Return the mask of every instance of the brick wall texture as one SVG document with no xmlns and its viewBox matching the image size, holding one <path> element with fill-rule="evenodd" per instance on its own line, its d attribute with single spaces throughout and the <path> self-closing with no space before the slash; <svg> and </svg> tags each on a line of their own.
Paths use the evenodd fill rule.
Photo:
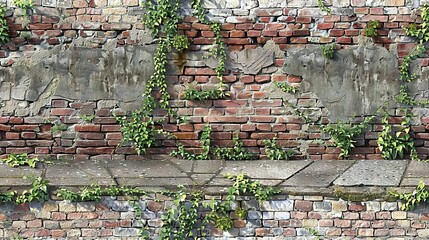
<svg viewBox="0 0 429 240">
<path fill-rule="evenodd" d="M 164 123 L 163 128 L 177 136 L 178 141 L 190 149 L 198 147 L 198 134 L 205 124 L 212 124 L 212 144 L 222 146 L 231 145 L 233 133 L 237 133 L 246 148 L 264 158 L 263 140 L 277 136 L 282 146 L 296 149 L 295 159 L 338 159 L 338 150 L 321 143 L 324 138 L 319 126 L 329 123 L 328 113 L 315 94 L 308 93 L 273 96 L 264 91 L 265 87 L 274 82 L 286 82 L 298 86 L 302 78 L 285 74 L 281 69 L 285 59 L 277 54 L 273 63 L 255 74 L 245 74 L 241 71 L 227 70 L 224 79 L 231 97 L 224 100 L 186 101 L 182 97 L 186 84 L 197 83 L 201 89 L 212 89 L 217 83 L 215 71 L 200 59 L 187 60 L 185 64 L 181 63 L 180 55 L 171 54 L 170 60 L 172 67 L 168 76 L 169 91 L 172 96 L 171 106 L 177 107 L 179 115 L 189 117 L 189 123 L 177 125 L 174 119 Z M 324 43 L 335 43 L 342 48 L 358 44 L 368 20 L 379 20 L 381 27 L 378 31 L 378 36 L 372 39 L 374 44 L 397 52 L 399 60 L 411 51 L 416 44 L 413 39 L 405 36 L 402 27 L 412 23 L 421 23 L 418 8 L 425 1 L 397 0 L 332 0 L 325 3 L 333 12 L 329 16 L 317 6 L 317 1 L 254 0 L 250 1 L 227 0 L 218 2 L 206 1 L 208 16 L 212 19 L 223 22 L 221 34 L 228 50 L 233 52 L 264 46 L 270 39 L 286 54 L 308 46 Z M 24 57 L 26 53 L 45 50 L 60 44 L 80 44 L 86 47 L 100 48 L 139 44 L 136 34 L 145 31 L 140 19 L 144 12 L 138 0 L 37 0 L 26 17 L 8 1 L 7 19 L 10 29 L 11 40 L 1 46 L 0 61 L 3 67 L 12 66 L 16 59 Z M 89 159 L 93 155 L 111 155 L 118 158 L 139 159 L 132 147 L 116 147 L 121 138 L 120 127 L 112 116 L 112 112 L 122 113 L 110 99 L 86 102 L 53 98 L 50 103 L 42 108 L 40 115 L 32 116 L 18 109 L 14 112 L 0 117 L 0 156 L 12 153 L 26 153 L 61 158 Z M 189 53 L 207 50 L 212 43 L 214 35 L 209 26 L 201 23 L 190 15 L 189 3 L 183 2 L 184 16 L 178 30 L 192 40 Z M 374 159 L 381 158 L 376 147 L 377 132 L 381 131 L 380 118 L 357 141 L 350 159 Z M 420 114 L 415 119 L 412 133 L 420 158 L 426 158 L 429 154 L 429 116 L 426 108 L 419 108 Z M 167 153 L 176 148 L 176 140 L 160 139 L 161 148 L 150 149 L 148 153 Z M 311 122 L 307 122 L 290 107 L 290 102 L 302 112 L 317 110 L 320 114 L 313 116 Z M 402 118 L 398 111 L 392 110 L 391 122 L 399 124 Z M 51 132 L 54 122 L 63 124 L 68 128 L 64 131 Z M 80 115 L 96 115 L 91 123 L 84 122 Z M 429 64 L 429 59 L 425 56 L 418 60 L 422 68 Z"/>
<path fill-rule="evenodd" d="M 380 201 L 358 202 L 352 202 L 319 196 L 292 196 L 278 195 L 275 200 L 264 202 L 260 204 L 254 199 L 244 197 L 236 205 L 248 210 L 248 218 L 240 220 L 232 212 L 230 216 L 233 220 L 233 228 L 228 231 L 223 232 L 213 227 L 209 228 L 209 239 L 313 239 L 315 232 L 324 239 L 351 239 L 357 238 L 394 239 L 425 239 L 429 238 L 428 215 L 422 206 L 412 212 L 400 211 L 401 203 Z M 149 239 L 156 239 L 162 225 L 161 215 L 172 204 L 171 200 L 163 196 L 161 201 L 148 197 L 142 198 L 138 201 L 142 211 L 141 221 L 136 218 L 136 213 L 126 197 L 105 197 L 99 202 L 87 202 L 49 201 L 42 204 L 36 203 L 17 205 L 6 203 L 0 204 L 0 238 L 12 238 L 19 235 L 24 238 L 51 239 L 139 239 L 139 234 L 142 229 L 150 233 Z"/>
</svg>

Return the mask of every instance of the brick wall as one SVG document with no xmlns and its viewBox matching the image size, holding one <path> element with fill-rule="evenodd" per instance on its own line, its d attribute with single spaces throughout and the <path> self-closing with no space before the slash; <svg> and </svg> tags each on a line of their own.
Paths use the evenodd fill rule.
<svg viewBox="0 0 429 240">
<path fill-rule="evenodd" d="M 193 53 L 205 52 L 212 43 L 213 33 L 208 25 L 200 24 L 195 17 L 189 16 L 190 9 L 184 8 L 185 16 L 179 27 L 180 32 L 189 37 L 191 45 L 184 64 L 181 55 L 171 54 L 171 66 L 168 78 L 170 94 L 173 98 L 171 105 L 178 108 L 179 115 L 189 117 L 190 124 L 175 125 L 175 121 L 165 122 L 164 129 L 176 135 L 180 142 L 190 149 L 198 147 L 198 133 L 206 123 L 212 124 L 212 137 L 214 145 L 231 145 L 233 133 L 237 132 L 247 149 L 264 157 L 262 140 L 277 135 L 280 145 L 295 148 L 298 153 L 294 159 L 337 159 L 338 150 L 320 143 L 322 136 L 320 126 L 329 122 L 327 110 L 313 93 L 273 95 L 265 90 L 275 81 L 299 85 L 301 77 L 287 75 L 280 70 L 284 62 L 283 54 L 289 54 L 310 45 L 334 42 L 343 48 L 357 44 L 363 35 L 366 24 L 369 20 L 379 20 L 382 25 L 373 41 L 377 45 L 397 51 L 399 58 L 405 56 L 415 45 L 412 39 L 405 36 L 402 27 L 414 22 L 420 22 L 417 6 L 413 1 L 398 0 L 362 1 L 327 1 L 333 15 L 327 15 L 318 8 L 316 1 L 256 1 L 229 1 L 206 2 L 210 18 L 224 22 L 222 26 L 222 34 L 228 49 L 233 52 L 263 46 L 270 40 L 275 42 L 280 51 L 270 66 L 265 67 L 257 74 L 245 74 L 241 71 L 227 69 L 224 80 L 231 95 L 227 100 L 187 101 L 181 99 L 184 89 L 191 83 L 197 83 L 201 89 L 210 89 L 218 83 L 213 70 L 201 59 L 195 59 Z M 98 48 L 115 45 L 119 47 L 140 44 L 135 35 L 146 30 L 139 20 L 144 11 L 140 8 L 138 0 L 43 0 L 36 1 L 33 9 L 29 11 L 28 19 L 8 1 L 8 18 L 11 40 L 1 46 L 0 59 L 2 66 L 7 67 L 33 51 L 43 51 L 55 45 L 64 44 Z M 99 154 L 113 154 L 113 157 L 135 159 L 139 158 L 131 147 L 116 147 L 121 137 L 118 125 L 112 117 L 112 111 L 122 113 L 110 100 L 86 102 L 53 98 L 48 105 L 44 106 L 38 116 L 30 116 L 18 109 L 13 113 L 0 117 L 0 155 L 23 152 L 60 158 L 64 157 L 86 159 Z M 350 158 L 361 159 L 381 158 L 376 147 L 377 132 L 382 131 L 379 120 L 357 142 Z M 429 116 L 424 109 L 417 109 L 421 113 L 415 120 L 412 133 L 415 137 L 417 150 L 422 158 L 429 156 Z M 309 124 L 295 114 L 287 102 L 292 103 L 302 111 L 318 111 Z M 175 148 L 175 140 L 161 139 L 162 148 L 151 149 L 148 153 L 166 153 Z M 51 129 L 53 125 L 46 122 L 59 122 L 67 126 L 67 131 L 52 133 Z M 91 124 L 83 122 L 80 115 L 96 115 Z M 393 110 L 391 119 L 393 123 L 399 123 L 402 117 Z M 429 60 L 425 57 L 419 60 L 422 67 L 428 66 Z"/>
<path fill-rule="evenodd" d="M 401 204 L 397 202 L 374 201 L 362 202 L 350 202 L 333 198 L 318 196 L 292 196 L 278 195 L 275 200 L 263 202 L 260 206 L 256 200 L 244 197 L 236 205 L 248 210 L 248 217 L 241 221 L 231 212 L 231 216 L 234 224 L 232 229 L 227 232 L 223 232 L 215 228 L 210 228 L 210 236 L 219 238 L 223 236 L 229 239 L 245 239 L 277 237 L 281 239 L 309 239 L 311 235 L 308 229 L 312 229 L 325 239 L 335 239 L 341 236 L 351 238 L 358 237 L 363 238 L 370 237 L 383 238 L 388 237 L 411 238 L 429 238 L 429 232 L 427 223 L 428 213 L 423 206 L 412 212 L 400 211 Z M 136 214 L 128 201 L 127 197 L 107 197 L 98 202 L 83 202 L 73 203 L 65 201 L 49 201 L 42 204 L 36 203 L 17 205 L 6 203 L 0 204 L 0 238 L 7 238 L 19 236 L 26 238 L 63 238 L 72 239 L 80 237 L 87 239 L 106 239 L 117 238 L 138 239 L 139 230 L 145 228 L 150 234 L 152 239 L 158 234 L 162 224 L 161 216 L 166 207 L 173 203 L 164 196 L 160 202 L 149 197 L 140 199 L 139 203 L 142 208 L 142 221 L 136 220 Z"/>
</svg>

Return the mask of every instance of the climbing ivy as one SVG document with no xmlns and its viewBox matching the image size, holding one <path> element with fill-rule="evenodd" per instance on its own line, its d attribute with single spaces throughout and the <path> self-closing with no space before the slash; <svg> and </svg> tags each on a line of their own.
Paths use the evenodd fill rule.
<svg viewBox="0 0 429 240">
<path fill-rule="evenodd" d="M 215 58 L 219 57 L 218 65 L 215 69 L 217 77 L 219 81 L 219 85 L 217 89 L 213 90 L 196 90 L 192 88 L 187 89 L 184 94 L 184 99 L 191 100 L 200 100 L 219 99 L 223 99 L 229 96 L 229 93 L 225 92 L 226 84 L 223 83 L 223 76 L 225 72 L 226 66 L 226 52 L 224 44 L 221 33 L 221 23 L 217 22 L 213 22 L 209 21 L 206 17 L 206 11 L 203 5 L 203 0 L 192 0 L 191 6 L 194 10 L 199 21 L 205 24 L 209 24 L 211 28 L 214 33 L 214 38 L 213 45 L 206 57 L 211 57 Z"/>
<path fill-rule="evenodd" d="M 254 159 L 254 154 L 248 152 L 243 148 L 243 144 L 239 139 L 237 135 L 236 134 L 233 138 L 233 147 L 221 147 L 215 148 L 214 153 L 214 154 L 218 159 L 222 159 L 236 161 L 246 160 L 250 160 Z"/>
<path fill-rule="evenodd" d="M 99 201 L 102 196 L 142 196 L 146 195 L 146 191 L 140 189 L 127 187 L 121 186 L 123 187 L 114 186 L 106 187 L 102 187 L 97 184 L 92 184 L 89 186 L 83 187 L 77 192 L 72 191 L 64 188 L 57 189 L 57 196 L 65 200 L 74 201 L 72 202 L 81 201 Z"/>
<path fill-rule="evenodd" d="M 49 163 L 49 161 L 47 161 L 41 160 L 36 157 L 32 158 L 29 157 L 27 153 L 22 153 L 24 154 L 9 154 L 9 156 L 3 159 L 0 159 L 0 162 L 3 162 L 7 164 L 12 167 L 26 166 L 25 165 L 32 167 L 30 168 L 35 168 L 37 163 L 41 163 L 44 162 Z"/>
<path fill-rule="evenodd" d="M 286 150 L 281 147 L 277 144 L 277 137 L 272 138 L 274 139 L 267 139 L 263 140 L 264 147 L 265 153 L 270 160 L 289 160 L 295 153 L 294 151 L 290 149 Z"/>
<path fill-rule="evenodd" d="M 367 22 L 365 29 L 365 36 L 370 37 L 376 37 L 377 35 L 377 29 L 379 29 L 381 25 L 379 21 L 377 20 L 369 20 L 371 21 Z"/>
<path fill-rule="evenodd" d="M 17 191 L 1 192 L 0 195 L 0 203 L 5 202 L 13 202 L 16 204 L 20 204 L 27 203 L 35 201 L 43 202 L 48 200 L 49 196 L 48 191 L 48 181 L 41 178 L 43 177 L 25 176 L 22 178 L 31 180 L 31 188 L 26 190 L 19 194 Z"/>
<path fill-rule="evenodd" d="M 284 92 L 289 93 L 294 93 L 294 94 L 299 92 L 300 90 L 300 88 L 296 86 L 292 86 L 287 83 L 283 82 L 274 82 L 274 85 L 279 88 Z"/>
<path fill-rule="evenodd" d="M 203 151 L 199 154 L 195 154 L 187 152 L 182 144 L 177 144 L 178 150 L 176 151 L 171 152 L 171 156 L 173 156 L 188 160 L 209 160 L 210 158 L 209 153 L 210 155 L 210 146 L 211 142 L 210 137 L 211 129 L 210 125 L 206 125 L 201 132 L 200 143 L 200 145 Z"/>
<path fill-rule="evenodd" d="M 400 89 L 400 91 L 396 99 L 400 103 L 406 104 L 412 106 L 421 106 L 429 104 L 429 100 L 416 100 L 411 97 L 407 85 L 404 83 L 414 81 L 416 78 L 416 74 L 412 74 L 410 69 L 411 67 L 411 61 L 416 59 L 422 56 L 426 49 L 422 44 L 429 40 L 429 5 L 425 4 L 424 6 L 420 7 L 421 15 L 423 22 L 418 25 L 413 23 L 408 26 L 403 28 L 407 36 L 411 36 L 417 38 L 418 44 L 414 50 L 404 57 L 402 62 L 399 68 L 400 72 L 400 79 L 403 83 Z"/>
<path fill-rule="evenodd" d="M 0 5 L 0 43 L 4 43 L 8 41 L 9 39 L 9 32 L 8 34 L 9 27 L 8 27 L 5 15 L 5 13 L 7 10 L 5 5 Z"/>
<path fill-rule="evenodd" d="M 333 57 L 336 45 L 337 44 L 333 43 L 331 44 L 322 45 L 320 46 L 322 53 L 322 54 L 325 58 L 330 59 L 334 58 Z"/>
<path fill-rule="evenodd" d="M 381 151 L 381 154 L 384 159 L 393 160 L 398 158 L 402 159 L 406 152 L 410 153 L 410 158 L 413 160 L 419 160 L 417 154 L 412 137 L 410 135 L 410 122 L 413 115 L 404 108 L 405 114 L 404 120 L 401 122 L 399 131 L 393 132 L 392 127 L 389 123 L 387 114 L 386 113 L 382 119 L 383 129 L 379 134 L 377 142 L 379 150 Z"/>
<path fill-rule="evenodd" d="M 317 0 L 318 7 L 323 11 L 327 13 L 329 15 L 331 15 L 331 9 L 329 8 L 325 5 L 324 0 Z"/>
<path fill-rule="evenodd" d="M 418 185 L 413 192 L 405 193 L 391 192 L 390 194 L 398 199 L 403 201 L 404 202 L 401 207 L 401 210 L 405 211 L 409 211 L 413 210 L 416 206 L 422 202 L 428 202 L 429 196 L 429 192 L 426 188 L 426 187 L 424 183 L 421 178 Z"/>
<path fill-rule="evenodd" d="M 362 134 L 362 131 L 366 128 L 368 124 L 374 117 L 366 117 L 363 122 L 356 124 L 340 122 L 334 123 L 330 123 L 327 125 L 322 127 L 322 131 L 331 135 L 331 139 L 333 142 L 334 146 L 340 149 L 339 157 L 341 158 L 348 159 L 351 151 L 354 147 L 355 140 L 353 139 Z"/>
</svg>

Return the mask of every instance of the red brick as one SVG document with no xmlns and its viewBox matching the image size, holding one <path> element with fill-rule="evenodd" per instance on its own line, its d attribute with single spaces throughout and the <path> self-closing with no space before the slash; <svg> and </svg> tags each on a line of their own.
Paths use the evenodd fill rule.
<svg viewBox="0 0 429 240">
<path fill-rule="evenodd" d="M 295 211 L 299 211 L 308 212 L 313 210 L 313 205 L 311 201 L 297 200 L 295 202 Z"/>
<path fill-rule="evenodd" d="M 350 220 L 334 219 L 334 226 L 337 227 L 346 228 L 351 227 L 351 220 Z"/>
<path fill-rule="evenodd" d="M 317 29 L 323 30 L 332 29 L 334 27 L 334 23 L 318 23 L 317 25 Z"/>
<path fill-rule="evenodd" d="M 366 211 L 366 205 L 358 203 L 350 203 L 348 207 L 348 210 L 351 211 L 358 211 L 356 212 L 362 211 Z"/>
<path fill-rule="evenodd" d="M 75 125 L 75 131 L 78 132 L 99 132 L 101 127 L 99 126 L 101 125 L 86 124 L 88 125 Z"/>
</svg>

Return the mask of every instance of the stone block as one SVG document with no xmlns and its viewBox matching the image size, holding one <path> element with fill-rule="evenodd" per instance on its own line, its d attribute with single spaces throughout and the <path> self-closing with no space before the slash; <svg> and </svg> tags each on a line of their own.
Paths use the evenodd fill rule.
<svg viewBox="0 0 429 240">
<path fill-rule="evenodd" d="M 76 203 L 74 203 L 67 201 L 63 201 L 59 203 L 59 211 L 62 212 L 68 213 L 69 212 L 76 212 Z"/>
<path fill-rule="evenodd" d="M 293 207 L 294 203 L 292 200 L 286 199 L 288 200 L 278 201 L 266 201 L 262 203 L 261 209 L 265 211 L 293 211 Z"/>
<path fill-rule="evenodd" d="M 313 206 L 313 210 L 316 211 L 327 212 L 332 211 L 332 203 L 329 201 L 323 200 L 325 201 L 318 202 L 314 202 Z"/>
</svg>

